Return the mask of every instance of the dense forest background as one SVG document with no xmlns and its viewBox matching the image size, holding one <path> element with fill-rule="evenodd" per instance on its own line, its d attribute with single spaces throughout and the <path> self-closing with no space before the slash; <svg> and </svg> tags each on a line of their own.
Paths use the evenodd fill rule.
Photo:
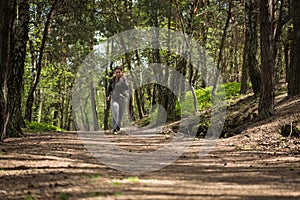
<svg viewBox="0 0 300 200">
<path fill-rule="evenodd" d="M 234 82 L 238 87 L 241 94 L 251 92 L 259 98 L 258 117 L 265 118 L 274 114 L 275 84 L 286 82 L 289 96 L 300 94 L 300 2 L 295 0 L 196 0 L 186 1 L 170 0 L 166 1 L 156 0 L 151 1 L 139 0 L 55 0 L 51 1 L 37 0 L 1 0 L 0 5 L 0 127 L 1 142 L 5 137 L 21 136 L 27 123 L 36 122 L 50 124 L 66 130 L 74 130 L 75 126 L 72 111 L 72 93 L 74 82 L 80 66 L 85 58 L 94 48 L 97 44 L 118 33 L 138 27 L 157 27 L 175 30 L 188 35 L 198 41 L 207 51 L 220 71 L 225 83 Z M 134 69 L 132 64 L 145 60 L 149 63 L 161 63 L 171 67 L 183 74 L 196 91 L 206 88 L 206 84 L 201 73 L 197 71 L 183 59 L 166 51 L 159 51 L 155 49 L 143 49 L 128 53 L 119 59 L 127 72 Z M 150 107 L 158 102 L 166 108 L 170 120 L 176 119 L 176 100 L 168 91 L 154 85 L 149 85 L 134 92 L 131 104 L 134 120 L 142 119 L 148 114 Z M 105 103 L 105 94 L 108 86 L 108 82 L 116 63 L 111 63 L 107 68 L 107 75 L 102 83 L 92 83 L 91 87 L 97 92 L 91 96 L 97 106 L 95 110 L 100 126 L 105 129 L 110 128 L 109 111 L 109 103 Z"/>
</svg>

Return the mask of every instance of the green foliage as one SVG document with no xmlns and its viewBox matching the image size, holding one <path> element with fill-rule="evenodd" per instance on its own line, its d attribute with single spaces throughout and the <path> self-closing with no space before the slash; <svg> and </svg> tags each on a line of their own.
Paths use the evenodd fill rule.
<svg viewBox="0 0 300 200">
<path fill-rule="evenodd" d="M 70 196 L 69 194 L 65 193 L 60 193 L 59 195 L 59 199 L 62 200 L 68 200 Z"/>
<path fill-rule="evenodd" d="M 114 196 L 118 196 L 116 197 L 121 196 L 124 194 L 120 192 L 116 192 L 115 194 L 114 192 Z"/>
<path fill-rule="evenodd" d="M 100 1 L 72 1 L 72 3 L 65 2 L 56 7 L 59 15 L 55 15 L 51 23 L 51 32 L 48 36 L 43 58 L 43 67 L 39 84 L 35 92 L 35 97 L 32 120 L 50 123 L 66 129 L 72 126 L 72 115 L 71 111 L 72 89 L 75 77 L 82 62 L 90 52 L 92 45 L 96 45 L 113 35 L 137 27 L 154 26 L 154 21 L 158 21 L 156 27 L 167 28 L 181 32 L 178 16 L 178 12 L 184 13 L 182 21 L 187 23 L 191 7 L 187 1 L 180 1 L 176 2 L 170 1 L 115 1 L 104 0 Z M 212 1 L 197 7 L 197 14 L 193 16 L 193 25 L 188 31 L 207 51 L 208 55 L 214 57 L 219 49 L 225 22 L 228 15 L 228 1 Z M 36 23 L 29 23 L 29 37 L 28 50 L 26 58 L 24 77 L 24 101 L 26 101 L 29 89 L 36 74 L 35 65 L 39 56 L 39 52 L 43 35 L 43 29 L 49 9 L 52 5 L 52 1 L 31 1 L 30 6 L 30 20 Z M 235 31 L 229 31 L 224 49 L 223 72 L 226 80 L 234 80 L 228 78 L 231 71 L 230 67 L 241 66 L 242 51 L 236 51 L 243 47 L 243 40 L 238 40 L 244 34 L 243 11 L 238 3 L 234 3 L 232 13 L 235 17 L 229 28 L 235 27 Z M 140 63 L 152 63 L 152 48 L 148 49 L 141 49 L 136 53 L 129 53 L 120 58 L 113 60 L 114 64 L 119 59 L 120 63 L 125 64 L 126 69 L 128 63 L 134 72 L 134 66 Z M 95 82 L 98 118 L 100 126 L 104 127 L 104 118 L 103 111 L 105 107 L 105 84 Z M 210 97 L 211 89 L 196 90 L 198 109 L 202 110 L 212 105 Z M 161 49 L 160 52 L 161 62 L 175 69 L 178 62 L 178 54 Z M 183 115 L 189 115 L 194 112 L 192 94 L 188 91 L 185 102 L 177 105 L 177 114 L 181 110 Z M 143 91 L 144 111 L 151 110 L 150 94 Z M 146 125 L 155 121 L 155 112 L 142 120 L 142 124 Z M 200 80 L 196 76 L 194 86 L 199 85 Z M 116 47 L 120 48 L 120 44 L 116 40 Z M 138 113 L 134 112 L 136 118 Z M 111 53 L 108 47 L 108 54 Z M 86 110 L 91 109 L 87 106 Z M 111 52 L 114 49 L 112 45 Z"/>
<path fill-rule="evenodd" d="M 104 41 L 111 36 L 136 27 L 155 26 L 182 32 L 182 28 L 187 26 L 186 32 L 198 42 L 216 62 L 220 45 L 228 12 L 228 1 L 206 1 L 192 11 L 188 1 L 115 1 L 104 0 L 100 1 L 64 1 L 56 7 L 58 13 L 51 22 L 51 31 L 48 36 L 43 58 L 43 67 L 39 84 L 35 92 L 35 97 L 32 120 L 50 123 L 66 129 L 72 126 L 73 117 L 71 111 L 72 89 L 76 75 L 83 61 L 90 52 L 92 47 Z M 224 46 L 220 69 L 225 81 L 238 80 L 240 68 L 243 61 L 243 51 L 239 51 L 244 45 L 243 37 L 244 31 L 244 7 L 242 3 L 233 1 L 231 13 L 234 18 L 229 25 Z M 52 1 L 31 1 L 30 5 L 31 21 L 35 23 L 29 23 L 29 39 L 24 78 L 24 101 L 26 101 L 29 89 L 36 74 L 35 65 L 39 56 L 39 52 L 43 35 L 43 29 L 49 9 L 52 5 Z M 154 62 L 152 48 L 140 49 L 136 52 L 129 52 L 117 59 L 111 60 L 114 64 L 120 62 L 134 74 L 134 67 L 141 64 Z M 106 85 L 101 80 L 99 84 L 95 81 L 94 86 L 97 90 L 96 97 L 97 115 L 100 126 L 104 127 L 105 90 Z M 182 116 L 194 114 L 194 102 L 192 92 L 187 92 L 184 102 L 177 103 L 176 112 Z M 202 110 L 211 107 L 211 87 L 196 90 L 198 110 Z M 177 67 L 179 56 L 174 52 L 161 48 L 159 52 L 161 64 L 169 66 L 180 71 Z M 229 83 L 224 85 L 226 92 L 226 100 L 239 96 L 239 83 Z M 142 93 L 143 111 L 151 110 L 151 100 L 152 91 L 147 93 L 145 89 Z M 155 112 L 142 120 L 142 125 L 146 125 L 155 121 Z M 121 46 L 117 40 L 107 50 L 108 56 Z M 194 77 L 194 88 L 201 84 L 200 74 Z M 192 27 L 188 26 L 189 19 L 191 11 L 195 12 L 192 19 Z M 137 105 L 133 102 L 135 119 L 138 118 L 136 110 Z M 286 26 L 283 33 L 287 34 L 287 29 L 292 27 Z M 182 19 L 178 20 L 179 13 L 183 13 Z M 176 51 L 183 51 L 179 44 Z M 90 109 L 91 105 L 87 104 L 86 110 Z M 109 120 L 111 124 L 111 115 Z"/>
<path fill-rule="evenodd" d="M 212 105 L 211 95 L 212 91 L 212 87 L 206 87 L 206 88 L 195 90 L 197 101 L 198 110 L 202 110 L 210 108 Z M 240 95 L 240 83 L 234 82 L 229 82 L 220 86 L 218 91 L 216 92 L 220 95 L 222 95 L 221 91 L 222 92 L 225 91 L 225 96 L 226 102 L 229 102 L 239 97 Z M 194 99 L 191 91 L 188 91 L 186 94 L 185 100 L 179 104 L 180 103 L 177 103 L 176 110 L 177 114 L 181 112 L 182 117 L 187 116 L 194 114 Z M 201 120 L 197 126 L 193 127 L 193 131 L 197 131 L 197 136 L 201 137 L 205 137 L 205 135 L 210 125 L 210 122 L 205 119 L 206 118 L 202 119 Z"/>
<path fill-rule="evenodd" d="M 28 196 L 25 196 L 24 200 L 35 200 L 38 199 L 30 195 L 26 195 Z"/>
<path fill-rule="evenodd" d="M 33 132 L 40 132 L 57 131 L 62 131 L 64 130 L 56 126 L 44 123 L 33 122 L 29 122 L 25 121 L 25 124 L 26 126 L 29 130 L 26 131 Z"/>
<path fill-rule="evenodd" d="M 89 178 L 96 179 L 101 177 L 101 175 L 99 174 L 91 174 L 90 173 Z"/>
<path fill-rule="evenodd" d="M 241 84 L 238 82 L 228 82 L 221 86 L 222 87 L 224 87 L 226 94 L 226 100 L 230 100 L 230 99 L 239 97 L 240 95 L 240 90 Z"/>
<path fill-rule="evenodd" d="M 207 108 L 210 108 L 212 105 L 211 99 L 212 87 L 206 87 L 206 88 L 195 90 L 197 101 L 198 110 L 203 110 Z M 221 91 L 225 90 L 225 97 L 227 102 L 239 97 L 240 95 L 240 83 L 236 82 L 229 82 L 224 84 L 219 87 Z M 187 91 L 185 99 L 184 101 L 180 103 L 178 101 L 176 108 L 178 114 L 181 110 L 183 116 L 191 115 L 193 112 L 194 99 L 191 91 Z"/>
<path fill-rule="evenodd" d="M 112 184 L 113 182 L 113 186 L 117 187 L 121 185 L 121 182 L 117 181 L 118 180 L 113 180 Z"/>
<path fill-rule="evenodd" d="M 135 176 L 133 177 L 128 177 L 123 180 L 134 183 L 139 182 L 139 178 Z"/>
<path fill-rule="evenodd" d="M 210 122 L 208 121 L 202 120 L 201 122 L 200 120 L 198 127 L 196 135 L 200 137 L 205 137 L 206 134 L 210 125 Z"/>
<path fill-rule="evenodd" d="M 176 110 L 178 114 L 179 114 L 181 109 L 181 115 L 183 116 L 187 116 L 193 114 L 194 110 L 194 99 L 191 91 L 188 91 L 186 94 L 185 100 L 181 102 L 177 102 Z M 207 88 L 196 90 L 195 91 L 196 96 L 197 100 L 197 105 L 199 110 L 202 110 L 211 106 L 211 92 L 212 88 L 211 87 L 207 87 Z"/>
</svg>

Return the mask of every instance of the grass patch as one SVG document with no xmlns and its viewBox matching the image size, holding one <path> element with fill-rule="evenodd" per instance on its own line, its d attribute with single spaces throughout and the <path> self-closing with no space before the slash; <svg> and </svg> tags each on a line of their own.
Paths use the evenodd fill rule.
<svg viewBox="0 0 300 200">
<path fill-rule="evenodd" d="M 241 84 L 237 82 L 228 82 L 221 86 L 222 87 L 224 87 L 226 94 L 226 100 L 231 100 L 232 98 L 236 98 L 240 97 L 240 90 Z"/>
<path fill-rule="evenodd" d="M 36 200 L 38 199 L 30 195 L 26 195 L 28 196 L 25 196 L 24 200 Z"/>
<path fill-rule="evenodd" d="M 123 180 L 133 183 L 135 183 L 139 182 L 139 178 L 135 176 L 133 177 L 128 177 Z"/>
<path fill-rule="evenodd" d="M 56 126 L 44 123 L 34 122 L 35 121 L 31 122 L 25 121 L 25 126 L 27 127 L 26 131 L 31 132 L 41 132 L 58 131 L 64 131 L 64 130 Z"/>
<path fill-rule="evenodd" d="M 68 200 L 70 196 L 69 194 L 65 193 L 60 193 L 59 195 L 59 199 L 62 200 Z"/>
<path fill-rule="evenodd" d="M 124 194 L 120 192 L 116 192 L 115 194 L 114 192 L 114 196 L 118 196 L 116 197 L 121 196 Z"/>
<path fill-rule="evenodd" d="M 102 176 L 99 174 L 91 174 L 90 173 L 89 178 L 94 179 L 100 178 Z"/>
<path fill-rule="evenodd" d="M 114 180 L 112 181 L 113 185 L 113 186 L 117 187 L 121 185 L 122 183 L 116 180 Z"/>
</svg>

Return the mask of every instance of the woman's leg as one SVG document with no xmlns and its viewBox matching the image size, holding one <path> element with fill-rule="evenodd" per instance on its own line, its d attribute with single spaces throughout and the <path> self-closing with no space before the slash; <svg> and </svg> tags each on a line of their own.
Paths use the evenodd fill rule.
<svg viewBox="0 0 300 200">
<path fill-rule="evenodd" d="M 115 132 L 117 130 L 119 115 L 119 107 L 120 107 L 118 102 L 117 102 L 112 99 L 111 105 L 113 106 L 111 106 L 112 112 L 112 118 L 113 128 Z"/>
<path fill-rule="evenodd" d="M 118 119 L 118 125 L 119 129 L 121 128 L 121 124 L 122 122 L 123 116 L 125 109 L 126 104 L 125 99 L 126 98 L 122 99 L 124 98 L 120 99 L 118 103 L 119 103 L 119 115 L 117 119 Z"/>
</svg>

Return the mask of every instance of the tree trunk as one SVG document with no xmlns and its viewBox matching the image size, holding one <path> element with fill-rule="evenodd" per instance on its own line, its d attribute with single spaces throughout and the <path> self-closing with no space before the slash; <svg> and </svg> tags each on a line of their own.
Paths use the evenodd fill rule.
<svg viewBox="0 0 300 200">
<path fill-rule="evenodd" d="M 292 31 L 293 31 L 291 27 L 288 30 L 286 38 L 286 41 L 284 45 L 284 60 L 286 68 L 285 71 L 285 76 L 286 74 L 285 80 L 287 84 L 289 81 L 289 72 L 291 57 L 290 58 L 291 52 L 291 46 L 293 42 L 292 42 L 293 40 L 292 39 L 293 35 Z"/>
<path fill-rule="evenodd" d="M 292 6 L 293 28 L 293 41 L 291 53 L 291 57 L 289 73 L 288 78 L 288 94 L 291 96 L 295 95 L 300 94 L 300 43 L 300 2 L 295 0 L 292 1 Z"/>
<path fill-rule="evenodd" d="M 288 11 L 285 10 L 285 4 L 289 3 L 288 2 L 283 0 L 282 1 L 278 1 L 275 3 L 274 1 L 274 4 L 280 4 L 279 10 L 277 11 L 278 15 L 277 13 L 278 16 L 276 20 L 274 20 L 275 29 L 274 34 L 274 69 L 276 73 L 276 76 L 275 83 L 277 83 L 280 81 L 282 73 L 281 65 L 282 59 L 280 58 L 282 58 L 281 54 L 278 53 L 278 50 L 280 50 L 280 45 L 281 40 L 280 39 L 283 32 L 283 28 L 286 23 L 290 21 L 291 18 L 289 14 L 288 16 Z M 274 10 L 274 16 L 276 15 L 275 8 Z"/>
<path fill-rule="evenodd" d="M 140 99 L 140 95 L 141 89 L 139 88 L 134 91 L 134 92 L 136 103 L 137 108 L 139 117 L 139 119 L 142 119 L 144 115 L 142 109 L 142 107 Z"/>
<path fill-rule="evenodd" d="M 38 109 L 37 122 L 40 123 L 41 121 L 42 115 L 43 105 L 44 99 L 43 95 L 43 91 L 42 88 L 38 91 L 39 95 Z"/>
<path fill-rule="evenodd" d="M 72 104 L 69 104 L 68 112 L 68 116 L 66 125 L 65 129 L 68 131 L 71 131 L 71 125 L 72 121 L 73 121 L 74 125 L 75 128 L 76 126 L 75 127 L 75 122 L 74 121 L 76 120 L 73 120 L 72 119 L 73 115 L 72 114 Z"/>
<path fill-rule="evenodd" d="M 97 131 L 99 130 L 99 126 L 97 110 L 96 107 L 97 109 L 96 97 L 94 83 L 93 76 L 91 76 L 90 81 L 89 87 L 90 91 L 91 105 L 93 117 L 93 131 Z M 90 47 L 89 48 L 90 52 L 93 52 L 94 48 L 94 37 L 95 37 L 94 33 L 90 33 L 90 39 L 89 43 Z M 93 24 L 95 20 L 95 12 L 93 8 L 90 13 L 90 20 L 91 20 Z M 95 1 L 93 0 L 92 3 L 94 6 L 95 2 Z M 92 66 L 93 68 L 97 66 Z"/>
<path fill-rule="evenodd" d="M 18 13 L 18 16 L 12 14 L 13 18 L 11 22 L 11 27 L 13 32 L 10 37 L 10 56 L 9 61 L 8 84 L 8 91 L 9 107 L 8 107 L 10 115 L 7 128 L 9 137 L 21 136 L 23 135 L 21 127 L 26 126 L 22 117 L 22 106 L 23 84 L 23 79 L 25 64 L 26 52 L 26 48 L 28 39 L 29 23 L 30 16 L 29 7 L 29 0 L 21 0 L 18 5 L 15 0 L 13 7 L 14 13 Z"/>
<path fill-rule="evenodd" d="M 155 29 L 159 27 L 159 18 L 158 13 L 159 15 L 159 9 L 160 9 L 157 1 L 151 1 L 151 8 L 153 5 L 153 9 L 152 9 L 150 14 L 151 22 L 151 26 L 156 27 L 152 32 L 152 51 L 151 49 L 153 64 L 154 62 L 153 69 L 155 78 L 158 83 L 162 80 L 163 76 L 162 76 L 165 72 L 161 70 L 159 65 L 161 62 L 160 47 L 160 43 L 159 39 L 160 37 L 160 33 L 159 29 Z M 163 87 L 159 84 L 153 84 L 152 105 L 153 106 L 157 104 L 161 105 L 162 107 L 164 104 L 164 99 L 166 95 L 166 88 Z M 163 119 L 159 117 L 159 115 L 163 112 L 161 107 L 158 107 L 158 117 L 157 115 L 158 121 L 163 120 Z"/>
<path fill-rule="evenodd" d="M 246 86 L 245 85 L 245 77 L 245 73 L 248 73 L 252 84 L 252 88 L 254 93 L 257 97 L 260 93 L 261 87 L 261 75 L 258 66 L 257 58 L 256 58 L 258 46 L 257 37 L 258 39 L 257 28 L 258 15 L 257 12 L 257 0 L 246 0 L 245 3 L 245 22 L 246 26 L 245 39 L 244 56 L 243 67 L 242 86 L 241 93 L 245 93 Z"/>
<path fill-rule="evenodd" d="M 91 96 L 90 94 L 91 103 L 93 118 L 93 131 L 98 131 L 99 129 L 98 117 L 96 107 L 96 100 L 95 91 L 93 78 L 91 77 L 90 83 L 89 87 L 90 85 L 90 92 Z"/>
<path fill-rule="evenodd" d="M 245 42 L 244 53 L 243 58 L 244 62 L 243 60 L 242 71 L 241 84 L 240 93 L 242 94 L 246 94 L 249 88 L 248 83 L 249 76 L 248 73 L 248 65 L 246 63 L 246 55 L 244 54 L 247 54 L 245 50 L 247 49 L 246 44 L 248 42 Z"/>
<path fill-rule="evenodd" d="M 144 95 L 142 94 L 143 92 L 143 88 L 138 87 L 134 92 L 134 94 L 135 98 L 134 98 L 136 101 L 137 110 L 138 110 L 139 119 L 142 119 L 144 116 L 144 112 L 143 107 L 144 109 L 143 101 Z M 137 51 L 136 49 L 135 53 L 137 61 L 137 65 L 140 66 L 141 66 L 141 61 L 139 53 L 138 49 Z M 132 73 L 132 71 L 129 72 Z"/>
<path fill-rule="evenodd" d="M 170 37 L 171 31 L 170 33 L 171 27 L 171 17 L 172 5 L 170 2 L 168 9 L 170 14 L 168 16 L 168 33 L 167 48 L 168 48 L 166 61 L 166 65 L 167 67 L 165 71 L 164 78 L 164 82 L 169 84 L 171 81 L 171 85 L 174 78 L 173 76 L 170 76 L 170 70 L 169 70 L 171 55 L 171 49 L 170 45 L 171 45 Z M 173 92 L 167 88 L 165 88 L 165 95 L 163 104 L 166 109 L 168 119 L 174 119 L 176 116 L 176 103 L 177 99 Z"/>
<path fill-rule="evenodd" d="M 109 118 L 111 103 L 110 105 L 110 100 L 108 101 L 107 102 L 105 97 L 106 105 L 106 106 L 104 110 L 104 130 L 108 130 L 109 128 Z M 107 43 L 107 56 L 114 53 L 114 42 L 115 41 L 111 40 L 111 44 Z M 107 65 L 110 65 L 110 72 L 108 68 L 106 68 L 105 76 L 108 77 L 112 77 L 113 75 L 113 63 L 111 60 L 109 64 L 108 62 Z M 107 79 L 104 79 L 104 83 L 105 93 L 106 95 L 108 90 L 109 84 L 109 79 L 105 78 Z"/>
<path fill-rule="evenodd" d="M 274 67 L 273 36 L 273 18 L 272 20 L 273 7 L 272 0 L 260 0 L 260 14 L 261 46 L 261 73 L 262 89 L 260 97 L 258 112 L 259 110 L 259 117 L 262 119 L 272 116 L 274 113 L 274 86 L 273 81 Z"/>
<path fill-rule="evenodd" d="M 10 6 L 12 1 L 6 0 L 2 1 L 0 1 L 0 142 L 4 142 L 3 141 L 6 136 L 6 129 L 9 116 L 9 114 L 7 104 L 7 84 L 8 62 L 9 43 L 8 45 L 9 38 L 9 34 L 10 26 L 9 28 L 11 17 Z"/>
<path fill-rule="evenodd" d="M 111 103 L 110 105 L 110 100 L 108 101 L 104 100 L 106 101 L 106 106 L 104 110 L 104 130 L 108 130 L 109 128 L 109 117 L 110 109 Z M 109 80 L 107 79 L 104 80 L 105 93 L 106 95 L 108 90 L 109 84 Z M 106 76 L 111 77 L 112 75 L 113 74 L 109 74 L 108 70 L 106 68 Z M 110 67 L 112 70 L 112 63 Z"/>
<path fill-rule="evenodd" d="M 58 126 L 59 122 L 59 111 L 61 107 L 62 102 L 60 100 L 62 84 L 61 83 L 61 76 L 59 79 L 58 78 L 56 82 L 57 88 L 54 90 L 57 90 L 57 93 L 55 93 L 54 98 L 55 99 L 54 108 L 52 123 L 53 125 Z M 58 69 L 57 71 L 57 75 L 60 76 L 59 71 Z M 37 99 L 36 97 L 35 99 Z"/>
<path fill-rule="evenodd" d="M 220 45 L 218 57 L 217 64 L 217 69 L 219 69 L 220 71 L 221 65 L 220 67 L 223 57 L 223 52 L 225 44 L 225 42 L 227 35 L 227 30 L 229 26 L 230 20 L 232 16 L 232 4 L 233 3 L 229 2 L 229 7 L 227 13 L 228 13 L 227 17 L 223 31 L 223 33 Z"/>
<path fill-rule="evenodd" d="M 250 38 L 249 36 L 251 32 L 251 24 L 249 23 L 251 16 L 251 12 L 252 7 L 249 6 L 252 4 L 252 0 L 245 0 L 245 39 L 243 57 L 242 73 L 241 80 L 241 84 L 240 93 L 242 94 L 246 94 L 248 90 L 249 86 L 248 85 L 248 77 L 249 79 L 248 70 L 248 60 L 249 48 L 251 45 L 249 44 L 250 40 Z"/>
<path fill-rule="evenodd" d="M 217 63 L 217 70 L 219 70 L 221 74 L 222 72 L 221 67 L 221 63 L 223 59 L 223 52 L 227 35 L 227 30 L 229 26 L 230 20 L 232 16 L 232 3 L 230 0 L 229 5 L 229 7 L 227 13 L 227 17 L 223 31 L 223 33 L 219 49 L 219 51 Z M 215 75 L 213 82 L 212 96 L 214 97 L 216 93 L 217 87 L 218 77 L 219 79 L 218 75 Z"/>
</svg>

